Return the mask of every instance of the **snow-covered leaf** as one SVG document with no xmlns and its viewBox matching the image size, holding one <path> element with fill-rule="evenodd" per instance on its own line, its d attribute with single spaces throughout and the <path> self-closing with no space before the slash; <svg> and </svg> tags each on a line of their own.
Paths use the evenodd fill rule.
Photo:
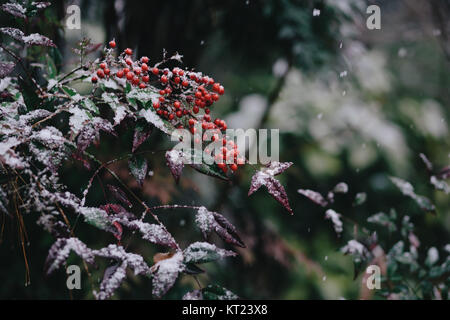
<svg viewBox="0 0 450 320">
<path fill-rule="evenodd" d="M 338 183 L 333 189 L 333 192 L 336 193 L 344 193 L 344 194 L 348 192 L 348 188 L 349 189 L 347 184 L 343 182 Z"/>
<path fill-rule="evenodd" d="M 26 14 L 26 9 L 21 5 L 18 3 L 13 2 L 9 2 L 1 5 L 1 10 L 10 14 L 13 16 L 24 19 L 24 18 L 26 18 L 25 12 Z"/>
<path fill-rule="evenodd" d="M 87 147 L 94 141 L 98 141 L 100 138 L 100 130 L 111 134 L 116 135 L 113 127 L 110 122 L 102 118 L 98 117 L 94 117 L 88 124 L 83 127 L 80 132 L 77 139 L 77 147 L 79 152 L 81 153 L 86 150 Z"/>
<path fill-rule="evenodd" d="M 289 204 L 288 198 L 284 188 L 279 181 L 274 178 L 274 176 L 280 174 L 293 164 L 290 162 L 281 163 L 279 162 L 271 162 L 270 164 L 253 175 L 248 195 L 249 196 L 259 189 L 261 186 L 265 186 L 270 195 L 280 203 L 291 215 L 293 212 Z"/>
<path fill-rule="evenodd" d="M 208 285 L 207 287 L 202 289 L 202 295 L 204 300 L 236 300 L 240 298 L 235 294 L 229 290 L 223 287 L 216 285 Z"/>
<path fill-rule="evenodd" d="M 430 177 L 430 182 L 435 188 L 437 190 L 443 191 L 444 193 L 449 194 L 450 192 L 450 187 L 446 182 L 446 181 L 438 179 L 437 177 L 433 175 L 433 176 Z"/>
<path fill-rule="evenodd" d="M 328 201 L 326 201 L 324 197 L 319 193 L 312 190 L 304 189 L 299 189 L 298 192 L 299 193 L 303 195 L 318 205 L 325 207 L 328 205 Z"/>
<path fill-rule="evenodd" d="M 217 260 L 226 257 L 232 256 L 236 256 L 236 253 L 224 249 L 218 248 L 213 244 L 205 242 L 195 242 L 187 247 L 183 252 L 184 258 L 184 263 L 190 263 L 199 264 Z"/>
<path fill-rule="evenodd" d="M 365 202 L 367 198 L 367 194 L 363 192 L 361 192 L 356 194 L 353 204 L 353 206 L 357 206 L 361 205 Z"/>
<path fill-rule="evenodd" d="M 390 177 L 390 179 L 395 186 L 402 192 L 402 194 L 411 198 L 418 204 L 421 209 L 427 211 L 431 212 L 435 211 L 435 207 L 428 198 L 416 194 L 412 185 L 408 182 L 399 178 L 395 177 Z"/>
<path fill-rule="evenodd" d="M 12 72 L 15 66 L 15 63 L 9 62 L 0 62 L 0 79 L 2 79 L 4 78 Z"/>
<path fill-rule="evenodd" d="M 174 150 L 167 151 L 165 155 L 166 159 L 167 166 L 168 166 L 176 182 L 178 183 L 184 166 L 184 159 L 182 151 L 174 149 Z"/>
<path fill-rule="evenodd" d="M 129 169 L 131 173 L 135 178 L 140 186 L 141 188 L 143 185 L 143 183 L 147 174 L 148 169 L 148 165 L 147 160 L 143 155 L 133 155 L 128 162 Z"/>
<path fill-rule="evenodd" d="M 73 251 L 84 260 L 89 263 L 93 265 L 95 256 L 92 250 L 87 247 L 84 243 L 77 238 L 60 238 L 53 244 L 49 251 L 48 257 L 45 262 L 45 270 L 47 275 L 51 273 L 65 263 L 71 251 Z"/>
<path fill-rule="evenodd" d="M 209 211 L 204 207 L 200 207 L 197 212 L 195 219 L 195 222 L 202 232 L 204 238 L 206 239 L 210 232 L 214 231 L 221 239 L 228 243 L 241 247 L 245 248 L 245 245 L 239 236 L 236 229 L 225 217 L 218 213 Z"/>
<path fill-rule="evenodd" d="M 194 291 L 187 292 L 182 298 L 182 300 L 203 300 L 203 295 L 201 290 L 192 290 Z"/>
<path fill-rule="evenodd" d="M 335 232 L 339 235 L 338 236 L 342 233 L 343 229 L 343 224 L 341 220 L 341 214 L 340 214 L 335 211 L 331 209 L 328 209 L 325 213 L 325 217 L 326 219 L 330 219 L 332 221 Z"/>
<path fill-rule="evenodd" d="M 138 121 L 135 126 L 133 139 L 132 152 L 134 153 L 140 145 L 146 141 L 152 132 L 153 126 L 146 122 L 142 121 Z"/>
<path fill-rule="evenodd" d="M 11 37 L 28 45 L 32 46 L 32 45 L 52 47 L 56 47 L 54 43 L 48 38 L 40 34 L 36 33 L 31 34 L 27 36 L 20 30 L 15 28 L 7 27 L 3 27 L 5 28 L 0 28 L 0 32 L 1 32 Z"/>
<path fill-rule="evenodd" d="M 387 227 L 390 232 L 394 232 L 398 229 L 397 228 L 393 220 L 393 217 L 381 212 L 378 213 L 373 215 L 366 219 L 370 223 L 372 223 L 377 224 L 384 227 Z"/>
<path fill-rule="evenodd" d="M 169 258 L 158 261 L 151 269 L 152 273 L 152 294 L 156 297 L 162 297 L 174 284 L 178 276 L 178 274 L 184 270 L 183 257 L 182 252 L 178 251 L 173 255 Z"/>
</svg>

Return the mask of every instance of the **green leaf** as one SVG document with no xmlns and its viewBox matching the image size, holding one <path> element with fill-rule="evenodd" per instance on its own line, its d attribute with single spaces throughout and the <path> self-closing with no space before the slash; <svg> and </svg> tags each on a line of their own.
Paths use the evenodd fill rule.
<svg viewBox="0 0 450 320">
<path fill-rule="evenodd" d="M 212 244 L 205 242 L 195 242 L 185 249 L 183 253 L 184 259 L 184 263 L 189 264 L 199 264 L 214 261 L 226 257 L 230 256 L 234 256 L 237 254 L 232 251 L 227 250 L 219 248 Z"/>
<path fill-rule="evenodd" d="M 367 198 L 367 194 L 363 192 L 356 194 L 355 199 L 353 203 L 353 206 L 357 206 L 361 205 L 365 202 Z"/>
<path fill-rule="evenodd" d="M 191 164 L 189 165 L 197 171 L 201 173 L 227 181 L 228 177 L 224 175 L 220 168 L 215 164 L 210 165 L 206 164 Z"/>
</svg>

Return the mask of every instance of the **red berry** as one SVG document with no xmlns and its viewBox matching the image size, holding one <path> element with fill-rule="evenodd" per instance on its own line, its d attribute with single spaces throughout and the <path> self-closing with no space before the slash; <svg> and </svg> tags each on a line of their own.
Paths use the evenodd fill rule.
<svg viewBox="0 0 450 320">
<path fill-rule="evenodd" d="M 214 90 L 212 91 L 218 92 L 220 88 L 220 84 L 219 83 L 215 83 L 212 88 Z"/>
<path fill-rule="evenodd" d="M 139 88 L 143 89 L 147 87 L 145 83 L 140 83 L 139 86 Z"/>
<path fill-rule="evenodd" d="M 165 93 L 168 94 L 172 93 L 172 89 L 169 87 L 168 86 L 165 90 Z"/>
<path fill-rule="evenodd" d="M 166 101 L 165 100 L 165 98 L 161 96 L 160 98 L 159 96 L 159 101 L 162 102 Z"/>
<path fill-rule="evenodd" d="M 209 119 L 211 119 L 209 114 L 205 114 L 204 116 L 204 120 L 208 122 L 211 120 Z"/>
<path fill-rule="evenodd" d="M 145 56 L 141 57 L 141 62 L 145 64 L 147 64 L 149 62 L 149 58 Z"/>
<path fill-rule="evenodd" d="M 182 82 L 182 86 L 187 87 L 189 83 L 187 82 L 189 81 L 185 80 Z"/>
<path fill-rule="evenodd" d="M 175 76 L 174 81 L 176 84 L 180 83 L 180 79 L 181 81 L 180 77 L 176 77 Z"/>
<path fill-rule="evenodd" d="M 132 50 L 129 48 L 128 47 L 125 51 L 125 54 L 128 55 L 132 55 Z"/>
<path fill-rule="evenodd" d="M 196 133 L 197 129 L 198 128 L 192 127 L 191 126 L 190 131 L 193 135 L 194 134 Z"/>
<path fill-rule="evenodd" d="M 193 111 L 196 115 L 199 111 L 199 108 L 196 106 L 193 107 Z"/>
<path fill-rule="evenodd" d="M 219 95 L 215 93 L 211 95 L 211 97 L 213 101 L 218 101 L 219 99 Z"/>
<path fill-rule="evenodd" d="M 98 78 L 95 76 L 92 76 L 91 80 L 94 84 L 95 83 L 98 81 Z"/>
<path fill-rule="evenodd" d="M 154 109 L 158 109 L 160 106 L 159 102 L 158 101 L 154 101 L 153 104 Z"/>
<path fill-rule="evenodd" d="M 127 58 L 125 62 L 126 62 L 126 64 L 131 66 L 133 62 L 130 58 Z"/>
<path fill-rule="evenodd" d="M 109 42 L 109 46 L 112 48 L 115 48 L 116 46 L 116 42 L 113 40 Z"/>
<path fill-rule="evenodd" d="M 179 70 L 178 73 L 179 76 L 183 76 L 184 75 L 184 71 L 183 70 Z"/>
<path fill-rule="evenodd" d="M 124 68 L 123 71 L 125 75 L 129 72 L 130 72 L 130 69 L 128 68 Z"/>
<path fill-rule="evenodd" d="M 105 75 L 103 70 L 102 69 L 98 69 L 97 72 L 97 76 L 100 78 L 104 78 Z"/>
<path fill-rule="evenodd" d="M 132 81 L 133 85 L 138 85 L 140 82 L 139 78 L 135 77 L 133 79 L 133 83 Z"/>
<path fill-rule="evenodd" d="M 164 114 L 163 113 L 163 112 L 160 108 L 158 111 L 157 109 L 157 114 L 160 115 Z"/>
<path fill-rule="evenodd" d="M 179 101 L 175 101 L 174 103 L 174 107 L 177 109 L 178 109 L 182 106 L 181 105 Z"/>
<path fill-rule="evenodd" d="M 181 110 L 178 110 L 176 113 L 177 117 L 180 117 L 178 118 L 182 117 L 183 114 Z"/>
<path fill-rule="evenodd" d="M 157 67 L 153 67 L 155 68 L 152 68 L 152 72 L 153 74 L 158 75 L 159 73 L 159 69 Z"/>
<path fill-rule="evenodd" d="M 174 119 L 174 115 L 172 112 L 169 116 L 169 120 L 173 120 Z"/>
<path fill-rule="evenodd" d="M 202 92 L 200 91 L 196 91 L 195 95 L 197 99 L 198 97 L 199 99 L 202 98 Z"/>
<path fill-rule="evenodd" d="M 108 75 L 110 74 L 110 69 L 109 68 L 105 68 L 104 71 L 105 74 Z"/>
<path fill-rule="evenodd" d="M 161 78 L 161 83 L 165 83 L 164 84 L 168 82 L 168 80 L 167 76 L 163 75 Z"/>
<path fill-rule="evenodd" d="M 124 71 L 122 70 L 117 71 L 117 74 L 116 74 L 118 78 L 122 78 L 124 75 Z"/>
<path fill-rule="evenodd" d="M 106 67 L 106 63 L 100 63 L 100 65 L 99 65 L 101 69 L 105 69 Z"/>
<path fill-rule="evenodd" d="M 209 115 L 210 111 L 210 109 L 209 108 L 205 108 L 205 113 Z M 209 121 L 210 121 L 210 120 L 209 119 Z"/>
<path fill-rule="evenodd" d="M 159 90 L 159 94 L 161 95 L 165 95 L 166 91 L 164 90 Z"/>
<path fill-rule="evenodd" d="M 134 67 L 134 72 L 136 75 L 140 75 L 141 71 L 141 68 L 137 67 L 135 69 Z"/>
<path fill-rule="evenodd" d="M 131 80 L 130 81 L 134 78 L 134 74 L 132 72 L 128 72 L 126 75 L 127 80 Z"/>
<path fill-rule="evenodd" d="M 148 71 L 149 69 L 148 65 L 146 63 L 142 63 L 141 67 L 144 72 Z"/>
<path fill-rule="evenodd" d="M 230 169 L 233 171 L 236 171 L 238 168 L 237 164 L 234 163 L 230 165 Z"/>
<path fill-rule="evenodd" d="M 150 76 L 146 75 L 142 77 L 142 81 L 146 82 L 147 84 L 149 81 L 149 77 Z"/>
<path fill-rule="evenodd" d="M 221 95 L 223 95 L 225 91 L 223 86 L 220 86 L 218 93 Z"/>
<path fill-rule="evenodd" d="M 192 126 L 195 124 L 195 120 L 191 118 L 191 119 L 188 120 L 189 125 Z"/>
</svg>

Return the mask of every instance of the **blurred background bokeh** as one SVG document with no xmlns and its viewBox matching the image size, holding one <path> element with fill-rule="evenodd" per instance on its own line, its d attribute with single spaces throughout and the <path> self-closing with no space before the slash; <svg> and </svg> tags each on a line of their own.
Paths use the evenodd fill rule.
<svg viewBox="0 0 450 320">
<path fill-rule="evenodd" d="M 205 265 L 207 273 L 199 277 L 201 284 L 218 283 L 246 299 L 355 299 L 360 297 L 360 277 L 354 280 L 352 259 L 339 251 L 349 238 L 352 228 L 344 225 L 344 235 L 337 237 L 330 222 L 324 219 L 324 210 L 296 192 L 299 188 L 312 189 L 324 194 L 339 182 L 347 182 L 350 192 L 336 199 L 335 209 L 351 220 L 363 222 L 371 215 L 394 208 L 411 216 L 424 253 L 430 245 L 441 248 L 450 242 L 450 203 L 448 195 L 433 190 L 419 153 L 423 153 L 438 166 L 450 163 L 450 137 L 448 126 L 450 119 L 450 84 L 449 1 L 405 0 L 366 1 L 360 0 L 237 0 L 81 1 L 54 1 L 35 28 L 55 40 L 60 53 L 57 68 L 68 71 L 77 61 L 71 50 L 83 37 L 90 37 L 93 43 L 103 44 L 115 37 L 120 50 L 130 46 L 139 56 L 148 55 L 151 63 L 161 60 L 163 49 L 183 54 L 184 65 L 208 74 L 225 85 L 226 93 L 212 111 L 214 116 L 226 119 L 230 128 L 280 128 L 280 160 L 295 163 L 280 178 L 286 189 L 295 215 L 291 216 L 262 190 L 247 198 L 253 167 L 242 169 L 230 183 L 207 177 L 186 168 L 178 187 L 165 166 L 164 153 L 156 152 L 148 158 L 153 175 L 147 179 L 141 192 L 127 172 L 126 163 L 119 163 L 113 167 L 150 204 L 185 204 L 204 205 L 225 215 L 236 225 L 248 248 L 238 250 L 239 257 Z M 79 299 L 92 298 L 91 289 L 98 286 L 103 268 L 91 270 L 91 277 L 83 273 L 83 289 L 69 293 L 66 287 L 64 269 L 46 279 L 43 272 L 44 261 L 53 239 L 35 224 L 35 217 L 25 217 L 29 240 L 27 254 L 32 282 L 25 287 L 25 264 L 15 221 L 3 220 L 0 250 L 0 298 Z M 193 212 L 188 210 L 160 211 L 161 218 L 182 245 L 200 239 L 200 233 L 195 229 Z M 410 181 L 417 192 L 430 198 L 438 208 L 435 216 L 423 213 L 414 202 L 402 195 L 387 178 L 391 175 Z M 105 136 L 99 152 L 103 161 L 124 154 L 132 136 L 125 127 L 117 139 Z M 150 298 L 148 279 L 130 276 L 113 298 Z M 112 236 L 78 222 L 75 234 L 92 247 L 113 242 Z M 69 167 L 60 174 L 69 185 L 81 193 L 90 174 L 81 166 Z M 73 3 L 81 7 L 81 30 L 65 29 L 66 8 Z M 143 254 L 150 264 L 157 249 L 135 237 L 128 239 L 129 249 Z M 197 285 L 191 276 L 183 276 L 165 298 L 178 298 Z M 381 30 L 368 30 L 366 9 L 372 3 L 381 7 Z M 172 144 L 165 137 L 155 131 L 145 146 L 150 150 L 165 150 Z M 89 200 L 91 204 L 99 205 L 107 202 L 97 184 Z M 358 192 L 367 193 L 367 200 L 361 207 L 351 205 Z M 14 24 L 1 12 L 1 26 Z M 100 55 L 98 50 L 89 56 L 94 59 Z M 81 263 L 74 255 L 72 263 Z"/>
</svg>

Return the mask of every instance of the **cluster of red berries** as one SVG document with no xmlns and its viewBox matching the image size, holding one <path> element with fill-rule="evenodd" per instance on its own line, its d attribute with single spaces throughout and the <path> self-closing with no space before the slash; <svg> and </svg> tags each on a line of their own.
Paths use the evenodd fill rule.
<svg viewBox="0 0 450 320">
<path fill-rule="evenodd" d="M 209 138 L 215 142 L 227 128 L 225 121 L 217 118 L 213 122 L 210 115 L 210 108 L 225 92 L 224 87 L 213 79 L 200 73 L 189 71 L 176 67 L 171 70 L 167 68 L 160 69 L 158 64 L 149 68 L 149 58 L 145 56 L 136 61 L 132 60 L 133 51 L 128 47 L 119 57 L 117 62 L 113 61 L 114 74 L 105 61 L 100 63 L 95 75 L 90 79 L 95 84 L 99 79 L 114 77 L 121 79 L 125 79 L 132 85 L 144 90 L 151 82 L 151 89 L 159 90 L 159 97 L 152 102 L 153 107 L 158 115 L 168 120 L 177 128 L 188 128 L 194 136 L 196 141 L 205 141 Z M 223 139 L 223 150 L 218 154 L 214 155 L 219 168 L 226 172 L 228 168 L 225 162 L 234 162 L 228 165 L 232 171 L 236 171 L 239 165 L 244 164 L 244 159 L 238 156 L 237 145 L 231 140 Z M 216 130 L 212 137 L 200 137 L 197 133 L 198 124 L 205 130 Z M 117 46 L 115 41 L 109 41 L 109 47 L 113 49 Z"/>
</svg>

